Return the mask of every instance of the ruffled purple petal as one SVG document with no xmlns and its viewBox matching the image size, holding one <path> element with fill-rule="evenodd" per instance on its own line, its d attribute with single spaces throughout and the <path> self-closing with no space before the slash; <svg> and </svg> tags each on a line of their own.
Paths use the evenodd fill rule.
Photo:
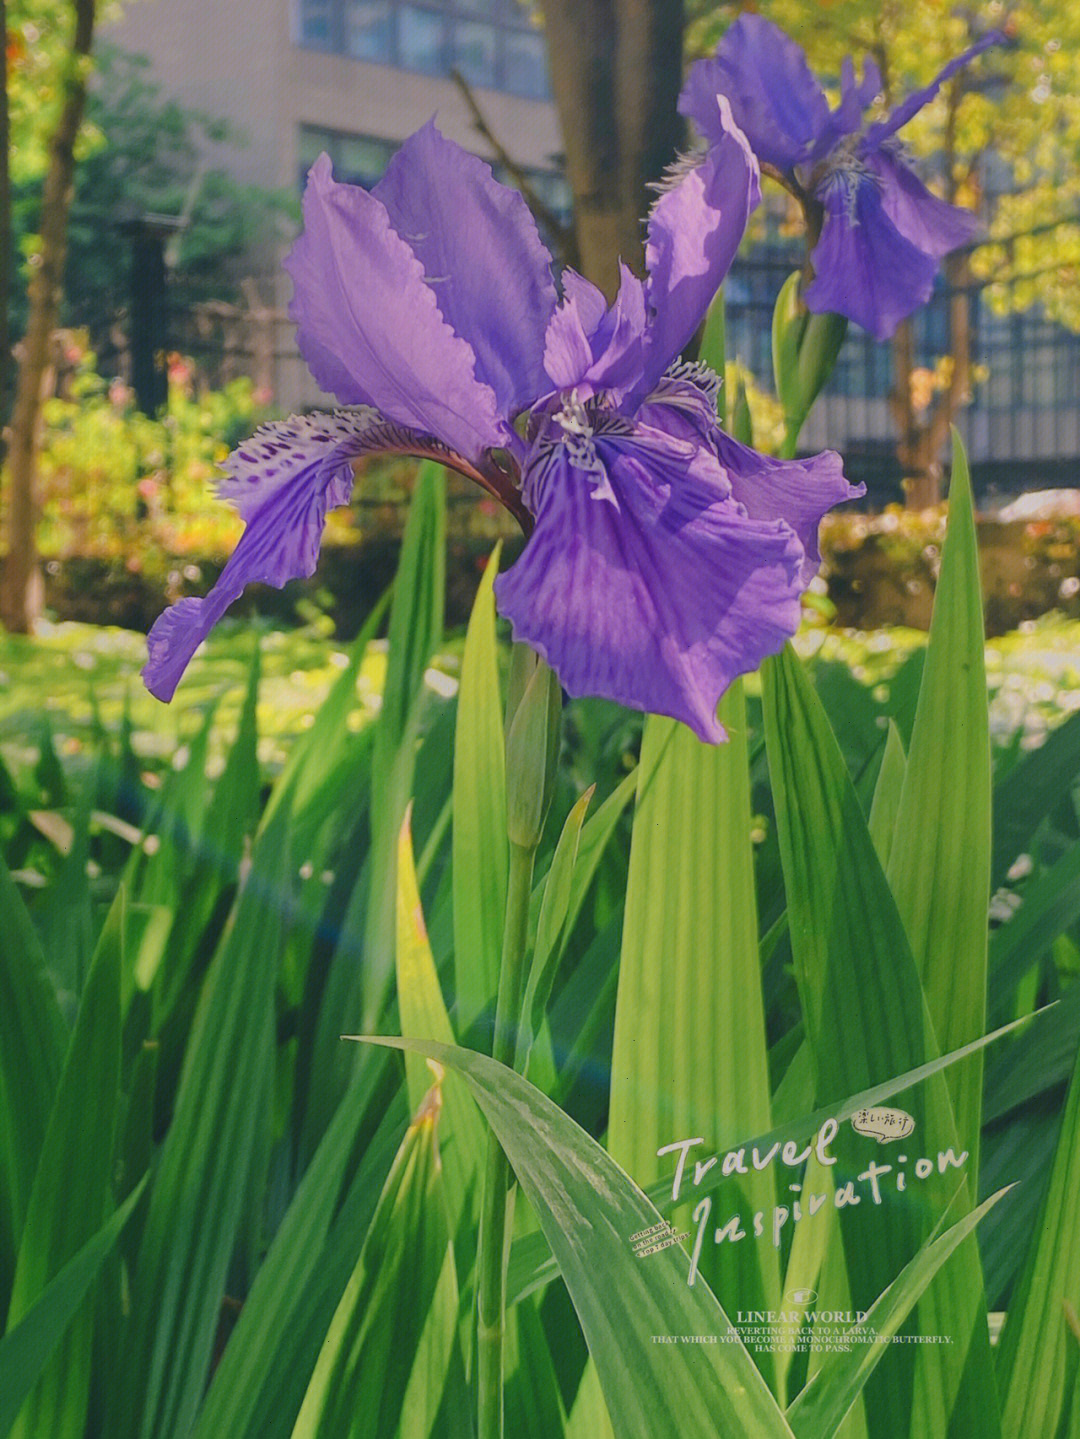
<svg viewBox="0 0 1080 1439">
<path fill-rule="evenodd" d="M 601 292 L 573 271 L 564 273 L 565 296 L 547 329 L 544 366 L 552 385 L 559 390 L 577 389 L 581 399 L 588 399 L 603 389 L 618 398 L 639 379 L 646 329 L 645 285 L 624 265 L 620 265 L 621 283 L 615 303 L 609 310 Z"/>
<path fill-rule="evenodd" d="M 824 190 L 825 219 L 820 239 L 811 256 L 814 278 L 804 291 L 805 304 L 814 313 L 838 313 L 858 323 L 878 340 L 888 339 L 900 322 L 929 298 L 938 262 L 903 237 L 885 212 L 880 188 L 873 175 L 835 174 Z"/>
<path fill-rule="evenodd" d="M 161 700 L 170 700 L 194 651 L 247 585 L 256 581 L 282 587 L 289 579 L 311 575 L 315 570 L 327 510 L 349 502 L 353 480 L 352 461 L 366 453 L 394 451 L 456 460 L 433 438 L 403 430 L 368 408 L 296 417 L 260 427 L 225 463 L 226 474 L 218 486 L 219 495 L 233 503 L 247 522 L 247 528 L 214 587 L 205 598 L 186 598 L 164 611 L 148 635 L 149 660 L 142 673 L 148 689 Z"/>
<path fill-rule="evenodd" d="M 861 497 L 866 491 L 865 484 L 853 485 L 844 477 L 841 456 L 831 450 L 803 459 L 783 460 L 763 455 L 740 443 L 723 431 L 716 430 L 715 450 L 730 479 L 734 499 L 743 506 L 751 519 L 762 521 L 782 519 L 796 532 L 804 552 L 800 579 L 805 587 L 817 574 L 822 562 L 818 538 L 821 519 L 828 510 L 843 502 Z"/>
<path fill-rule="evenodd" d="M 865 495 L 865 485 L 851 485 L 843 474 L 841 456 L 830 450 L 805 459 L 785 460 L 763 455 L 734 439 L 717 425 L 715 377 L 701 365 L 683 367 L 665 376 L 640 412 L 641 423 L 660 428 L 677 438 L 706 444 L 718 458 L 731 488 L 732 499 L 755 521 L 783 521 L 796 533 L 804 553 L 801 569 L 802 584 L 807 586 L 821 567 L 818 533 L 821 519 L 832 506 Z"/>
<path fill-rule="evenodd" d="M 725 476 L 709 451 L 642 427 L 606 432 L 599 426 L 591 440 L 606 477 L 606 489 L 571 459 L 570 447 L 558 444 L 539 450 L 529 488 L 536 500 L 536 526 L 518 562 L 495 582 L 499 608 L 511 620 L 516 638 L 528 642 L 547 660 L 570 695 L 599 695 L 634 708 L 676 717 L 710 743 L 726 738 L 716 718 L 717 701 L 734 678 L 755 668 L 797 630 L 803 549 L 787 524 L 750 519 L 729 497 Z"/>
<path fill-rule="evenodd" d="M 549 256 L 525 201 L 518 192 L 496 182 L 488 164 L 446 139 L 431 121 L 403 144 L 372 193 L 386 208 L 392 225 L 419 259 L 444 319 L 472 348 L 476 357 L 476 377 L 493 388 L 500 413 L 509 416 L 531 405 L 544 391 L 544 333 L 557 301 Z"/>
<path fill-rule="evenodd" d="M 715 100 L 722 120 L 722 134 L 699 165 L 689 170 L 675 185 L 660 195 L 649 216 L 646 261 L 649 276 L 644 297 L 651 311 L 643 368 L 633 395 L 640 401 L 652 390 L 662 374 L 692 337 L 728 271 L 743 236 L 751 212 L 760 199 L 759 167 L 742 132 L 734 124 L 727 101 L 721 96 Z"/>
<path fill-rule="evenodd" d="M 439 310 L 434 290 L 424 282 L 424 265 L 392 227 L 384 204 L 361 188 L 333 182 L 329 157 L 322 155 L 311 170 L 304 198 L 304 231 L 285 262 L 296 288 L 290 313 L 298 325 L 297 342 L 318 384 L 346 404 L 369 404 L 399 423 L 434 435 L 467 458 L 476 459 L 483 449 L 504 445 L 508 427 L 501 418 L 493 389 L 476 378 L 474 351 L 448 325 Z"/>
<path fill-rule="evenodd" d="M 947 64 L 929 85 L 915 92 L 900 103 L 885 120 L 869 127 L 863 141 L 866 152 L 877 147 L 902 128 L 935 97 L 943 85 L 981 53 L 992 47 L 1006 43 L 1006 38 L 1002 32 L 992 31 Z"/>
<path fill-rule="evenodd" d="M 728 97 L 735 123 L 744 131 L 758 160 L 788 171 L 807 157 L 828 122 L 829 111 L 825 94 L 809 68 L 803 50 L 778 27 L 758 15 L 748 14 L 740 16 L 723 36 L 714 59 L 697 62 L 691 68 L 679 102 L 680 112 L 690 117 L 710 144 L 721 141 L 723 127 L 716 114 L 716 95 Z"/>
<path fill-rule="evenodd" d="M 867 163 L 881 181 L 883 210 L 898 231 L 921 251 L 937 260 L 970 242 L 981 228 L 979 218 L 972 212 L 950 204 L 934 195 L 903 160 L 885 147 L 867 158 Z"/>
<path fill-rule="evenodd" d="M 806 153 L 804 163 L 810 167 L 827 156 L 840 142 L 860 128 L 863 115 L 881 91 L 883 84 L 879 68 L 873 59 L 868 56 L 863 59 L 863 80 L 856 83 L 854 64 L 850 57 L 844 57 L 841 69 L 841 98 L 836 108 L 829 115 L 816 140 Z"/>
</svg>

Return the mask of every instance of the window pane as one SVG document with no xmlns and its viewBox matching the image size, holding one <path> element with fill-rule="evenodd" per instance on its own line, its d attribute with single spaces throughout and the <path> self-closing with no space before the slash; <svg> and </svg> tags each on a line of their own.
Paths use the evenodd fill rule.
<svg viewBox="0 0 1080 1439">
<path fill-rule="evenodd" d="M 340 182 L 358 184 L 368 188 L 380 179 L 396 147 L 392 142 L 364 136 L 351 135 L 315 126 L 301 126 L 299 134 L 300 186 L 302 190 L 309 169 L 321 152 L 325 151 L 331 159 L 335 179 Z"/>
<path fill-rule="evenodd" d="M 388 142 L 361 136 L 341 135 L 334 158 L 337 179 L 369 188 L 381 178 L 395 147 Z"/>
<path fill-rule="evenodd" d="M 438 13 L 409 5 L 401 6 L 399 17 L 401 62 L 405 67 L 429 74 L 444 74 L 446 69 L 444 27 L 444 17 Z"/>
<path fill-rule="evenodd" d="M 390 61 L 392 54 L 392 18 L 390 4 L 385 0 L 346 0 L 344 15 L 346 52 L 353 57 L 380 62 Z"/>
<path fill-rule="evenodd" d="M 303 44 L 329 49 L 334 47 L 333 7 L 332 0 L 301 0 L 300 11 L 300 39 Z"/>
<path fill-rule="evenodd" d="M 493 87 L 496 79 L 496 35 L 492 26 L 476 22 L 457 21 L 454 26 L 453 39 L 453 64 L 470 84 Z"/>
<path fill-rule="evenodd" d="M 549 97 L 545 42 L 541 34 L 507 31 L 504 36 L 505 52 L 505 87 L 508 91 L 525 97 L 542 99 Z"/>
</svg>

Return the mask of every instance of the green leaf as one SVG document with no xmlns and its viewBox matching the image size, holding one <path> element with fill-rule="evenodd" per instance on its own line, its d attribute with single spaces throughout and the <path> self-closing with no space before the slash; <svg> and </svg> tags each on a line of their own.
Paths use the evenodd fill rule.
<svg viewBox="0 0 1080 1439">
<path fill-rule="evenodd" d="M 590 1358 L 585 1367 L 567 1422 L 565 1439 L 615 1439 L 607 1407 L 595 1365 Z"/>
<path fill-rule="evenodd" d="M 940 1057 L 848 1096 L 842 1101 L 829 1104 L 786 1121 L 765 1134 L 741 1138 L 729 1148 L 750 1151 L 755 1147 L 762 1153 L 790 1143 L 797 1147 L 808 1142 L 828 1119 L 835 1119 L 840 1126 L 862 1109 L 874 1108 L 914 1088 L 970 1054 L 1020 1029 L 1030 1021 L 1025 1017 L 1011 1022 L 952 1053 Z M 557 1269 L 541 1236 L 533 1234 L 515 1243 L 512 1249 L 508 1277 L 508 1300 L 510 1304 L 556 1277 Z M 672 1206 L 672 1178 L 668 1176 L 649 1185 L 644 1191 L 649 1201 L 668 1212 Z M 719 1166 L 713 1166 L 695 1186 L 694 1194 L 701 1196 L 712 1192 L 728 1182 Z M 1047 1006 L 1035 1014 L 1034 1019 L 1053 1013 L 1055 1006 Z"/>
<path fill-rule="evenodd" d="M 722 1150 L 748 1130 L 770 1127 L 770 1088 L 757 940 L 758 928 L 753 869 L 746 712 L 741 683 L 735 682 L 721 701 L 719 716 L 730 737 L 725 745 L 705 745 L 677 721 L 651 716 L 645 722 L 627 890 L 615 1020 L 608 1147 L 613 1157 L 644 1187 L 669 1165 L 657 1152 L 691 1136 L 708 1136 L 709 1150 Z M 771 1245 L 727 1244 L 705 1248 L 701 1269 L 721 1303 L 748 1309 L 775 1309 L 781 1290 L 776 1252 Z M 777 1200 L 773 1174 L 765 1171 L 731 1177 L 731 1210 L 769 1212 Z M 765 1372 L 772 1373 L 771 1357 L 765 1354 Z"/>
<path fill-rule="evenodd" d="M 392 1439 L 399 1434 L 422 1439 L 434 1434 L 448 1380 L 461 1360 L 457 1345 L 458 1301 L 454 1260 L 443 1199 L 435 1130 L 440 1105 L 437 1085 L 409 1128 L 385 1186 L 356 1267 L 337 1308 L 293 1431 L 293 1439 Z"/>
<path fill-rule="evenodd" d="M 26 1212 L 8 1312 L 9 1329 L 27 1315 L 54 1277 L 103 1224 L 111 1207 L 113 1143 L 118 1109 L 121 1056 L 120 984 L 121 948 L 119 940 L 122 906 L 116 905 L 100 939 L 86 983 L 44 1139 Z M 85 1426 L 89 1398 L 93 1313 L 88 1304 L 76 1317 L 22 1409 L 12 1433 L 22 1439 L 49 1434 L 80 1434 Z"/>
<path fill-rule="evenodd" d="M 634 1255 L 630 1237 L 660 1221 L 657 1210 L 604 1150 L 537 1088 L 485 1055 L 437 1044 L 387 1038 L 365 1041 L 421 1053 L 465 1075 L 542 1226 L 566 1282 L 600 1378 L 615 1432 L 623 1439 L 685 1439 L 689 1435 L 724 1434 L 736 1439 L 772 1439 L 791 1434 L 785 1419 L 717 1300 L 701 1280 L 690 1286 L 687 1254 L 676 1244 L 643 1259 Z M 716 1336 L 717 1343 L 653 1343 L 653 1336 Z"/>
<path fill-rule="evenodd" d="M 954 432 L 948 527 L 943 548 L 923 678 L 886 872 L 922 983 L 937 1042 L 944 1051 L 956 1048 L 985 1032 L 987 940 L 990 861 L 990 747 L 978 546 L 967 462 L 958 435 Z M 971 1150 L 977 1172 L 983 1060 L 977 1055 L 950 1070 L 947 1080 L 960 1141 Z"/>
<path fill-rule="evenodd" d="M 129 1379 L 122 1396 L 123 1418 L 116 1431 L 125 1436 L 166 1434 L 181 1439 L 190 1431 L 206 1381 L 227 1271 L 238 1230 L 259 1117 L 259 1097 L 269 1097 L 274 1058 L 274 993 L 283 932 L 282 915 L 289 908 L 290 847 L 284 816 L 261 834 L 229 928 L 207 974 L 187 1049 L 171 1125 L 160 1152 L 133 1280 L 133 1300 L 122 1364 Z"/>
<path fill-rule="evenodd" d="M 357 682 L 364 659 L 389 605 L 391 591 L 387 589 L 375 605 L 350 649 L 347 663 L 318 709 L 311 729 L 291 742 L 288 758 L 272 790 L 263 814 L 260 828 L 265 829 L 275 820 L 282 805 L 287 805 L 291 812 L 291 824 L 295 825 L 298 817 L 310 811 L 313 816 L 326 813 L 327 803 L 318 804 L 319 795 L 330 796 L 334 791 L 335 774 L 351 741 L 346 721 L 357 702 Z M 311 845 L 311 838 L 298 827 L 295 841 L 298 853 L 307 853 Z"/>
<path fill-rule="evenodd" d="M 800 664 L 788 648 L 764 666 L 764 716 L 787 896 L 793 957 L 807 1035 L 814 1053 L 817 1103 L 826 1103 L 926 1063 L 939 1051 L 908 942 L 844 762 L 818 700 Z M 897 1414 L 912 1414 L 912 1435 L 1000 1434 L 977 1249 L 970 1238 L 923 1298 L 917 1321 L 923 1333 L 952 1335 L 951 1345 L 921 1345 L 886 1357 L 865 1391 L 870 1432 L 895 1430 Z M 873 1226 L 848 1206 L 840 1215 L 853 1303 L 865 1309 L 917 1252 L 936 1216 L 950 1204 L 963 1175 L 949 1170 L 926 1180 L 905 1204 L 897 1196 Z M 943 1074 L 936 1074 L 906 1102 L 926 1152 L 958 1147 L 954 1117 Z M 837 1139 L 838 1158 L 853 1179 L 865 1162 L 868 1139 L 844 1130 Z"/>
<path fill-rule="evenodd" d="M 882 762 L 876 783 L 869 818 L 869 831 L 882 867 L 887 866 L 893 842 L 906 769 L 906 758 L 902 739 L 894 721 L 890 720 Z"/>
<path fill-rule="evenodd" d="M 159 1035 L 176 1010 L 196 993 L 211 951 L 206 932 L 217 906 L 236 883 L 245 842 L 257 825 L 260 778 L 257 751 L 257 707 L 261 665 L 257 647 L 249 671 L 248 683 L 235 740 L 230 748 L 224 768 L 205 809 L 190 829 L 190 850 L 183 858 L 174 922 L 154 984 L 152 1032 Z"/>
<path fill-rule="evenodd" d="M 866 1313 L 866 1318 L 844 1331 L 843 1342 L 851 1345 L 850 1352 L 830 1358 L 789 1406 L 787 1416 L 798 1439 L 832 1439 L 889 1345 L 880 1341 L 894 1337 L 940 1268 L 981 1219 L 1009 1190 L 1003 1188 L 940 1235 L 927 1242 Z M 1049 1430 L 1032 1430 L 1033 1435 L 1053 1432 Z"/>
<path fill-rule="evenodd" d="M 1080 984 L 1073 982 L 1065 991 L 1061 1000 L 1043 1009 L 1026 1024 L 1010 1045 L 1002 1047 L 987 1065 L 984 1101 L 984 1123 L 988 1124 L 1029 1103 L 1038 1096 L 1068 1081 L 1080 1040 Z"/>
<path fill-rule="evenodd" d="M 991 933 L 989 945 L 989 963 L 991 980 L 999 1011 L 1005 1007 L 1006 998 L 1023 977 L 1050 947 L 1053 941 L 1074 923 L 1080 913 L 1080 845 L 1073 843 L 1055 863 L 1032 878 L 1024 887 L 1019 906 L 1006 921 Z"/>
<path fill-rule="evenodd" d="M 8 1331 L 0 1341 L 0 1437 L 7 1439 L 18 1414 L 68 1329 L 142 1195 L 146 1182 L 145 1177 L 106 1222 L 64 1265 L 51 1280 L 16 1326 Z"/>
<path fill-rule="evenodd" d="M 589 888 L 626 807 L 637 793 L 639 776 L 635 768 L 625 776 L 614 790 L 585 823 L 581 833 L 573 875 L 563 933 L 564 939 L 573 929 L 581 912 Z"/>
<path fill-rule="evenodd" d="M 574 873 L 585 815 L 595 787 L 590 787 L 573 806 L 563 826 L 543 887 L 532 959 L 522 1010 L 522 1026 L 519 1036 L 517 1070 L 527 1074 L 530 1052 L 546 1013 L 561 950 L 560 943 L 569 907 Z"/>
<path fill-rule="evenodd" d="M 386 677 L 380 711 L 376 722 L 372 768 L 372 864 L 364 936 L 364 962 L 357 987 L 367 1028 L 375 1025 L 386 1001 L 393 973 L 396 840 L 411 792 L 415 761 L 415 743 L 424 695 L 424 674 L 442 637 L 445 576 L 446 480 L 442 468 L 429 462 L 420 466 L 407 520 L 391 610 Z"/>
<path fill-rule="evenodd" d="M 372 1080 L 381 1067 L 357 1065 L 354 1081 L 330 1123 L 258 1271 L 212 1381 L 192 1439 L 266 1435 L 265 1425 L 254 1426 L 261 1397 L 280 1362 L 280 1345 L 304 1330 L 303 1300 L 313 1282 L 325 1268 L 325 1246 L 373 1088 Z M 364 1173 L 378 1173 L 377 1145 L 365 1150 Z M 321 1329 L 315 1344 L 316 1351 L 325 1330 Z"/>
<path fill-rule="evenodd" d="M 1027 1251 L 1026 1261 L 1012 1295 L 998 1351 L 998 1370 L 1002 1401 L 1003 1432 L 1016 1439 L 1036 1439 L 1057 1433 L 1069 1393 L 1067 1351 L 1076 1341 L 1069 1331 L 1064 1312 L 1065 1301 L 1075 1304 L 1080 1288 L 1080 1053 L 1078 1049 L 1048 1184 Z"/>
<path fill-rule="evenodd" d="M 68 1042 L 68 1030 L 60 1011 L 37 932 L 0 854 L 0 1018 L 0 1312 L 6 1312 L 18 1243 L 22 1232 L 29 1197 Z"/>
<path fill-rule="evenodd" d="M 505 1432 L 517 1439 L 563 1439 L 566 1419 L 550 1347 L 536 1302 L 526 1301 L 507 1312 L 505 1327 Z"/>
<path fill-rule="evenodd" d="M 429 944 L 416 877 L 407 815 L 399 836 L 397 872 L 398 884 L 396 966 L 400 1025 L 404 1035 L 452 1044 L 454 1036 Z M 440 1155 L 445 1172 L 444 1189 L 452 1236 L 458 1239 L 460 1223 L 472 1216 L 480 1166 L 486 1143 L 485 1128 L 471 1096 L 460 1076 L 452 1074 L 444 1079 L 441 1098 Z M 426 1062 L 412 1054 L 405 1056 L 410 1111 L 418 1112 L 431 1086 L 431 1074 Z M 471 1258 L 467 1250 L 459 1258 L 466 1261 Z"/>
<path fill-rule="evenodd" d="M 507 883 L 507 867 L 505 747 L 499 679 L 493 586 L 501 555 L 501 542 L 488 560 L 469 621 L 462 660 L 454 754 L 452 857 L 453 861 L 454 964 L 457 1023 L 463 1034 L 493 1001 L 497 988 Z"/>
<path fill-rule="evenodd" d="M 994 888 L 1004 882 L 1009 868 L 1030 842 L 1039 826 L 1080 773 L 1080 712 L 1076 712 L 1050 733 L 1039 748 L 1026 753 L 994 789 L 994 835 L 991 881 Z"/>
</svg>

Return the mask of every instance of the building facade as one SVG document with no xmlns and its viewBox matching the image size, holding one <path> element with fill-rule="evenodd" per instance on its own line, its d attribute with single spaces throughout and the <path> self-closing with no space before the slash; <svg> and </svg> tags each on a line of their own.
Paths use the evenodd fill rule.
<svg viewBox="0 0 1080 1439">
<path fill-rule="evenodd" d="M 148 57 L 163 92 L 189 107 L 229 122 L 238 139 L 207 158 L 242 182 L 300 193 L 307 169 L 321 151 L 329 152 L 337 179 L 371 186 L 403 140 L 434 116 L 446 136 L 498 165 L 451 73 L 456 70 L 467 82 L 492 133 L 541 198 L 556 212 L 568 209 L 568 195 L 561 174 L 561 136 L 548 82 L 544 38 L 519 0 L 428 0 L 423 5 L 390 0 L 235 0 L 232 5 L 207 5 L 204 0 L 131 0 L 120 21 L 103 32 L 105 41 Z M 292 291 L 278 265 L 287 237 L 271 237 L 264 255 L 252 258 L 265 313 L 279 317 L 266 358 L 276 403 L 298 408 L 323 401 L 290 342 L 291 329 L 281 317 Z"/>
</svg>

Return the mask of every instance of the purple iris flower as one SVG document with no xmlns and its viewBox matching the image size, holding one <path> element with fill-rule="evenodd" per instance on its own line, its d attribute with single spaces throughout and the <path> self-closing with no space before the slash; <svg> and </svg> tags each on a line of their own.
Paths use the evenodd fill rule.
<svg viewBox="0 0 1080 1439">
<path fill-rule="evenodd" d="M 736 444 L 716 426 L 716 376 L 678 361 L 730 264 L 759 191 L 757 165 L 723 101 L 716 101 L 721 130 L 707 158 L 661 195 L 648 221 L 646 281 L 624 269 L 618 298 L 610 308 L 596 286 L 568 270 L 559 300 L 550 259 L 522 197 L 495 182 L 488 167 L 428 125 L 406 142 L 373 192 L 333 182 L 325 155 L 312 168 L 304 200 L 304 231 L 286 262 L 294 283 L 298 342 L 316 380 L 347 408 L 266 425 L 228 459 L 221 492 L 238 507 L 248 526 L 215 587 L 204 599 L 186 598 L 161 615 L 150 634 L 146 684 L 157 697 L 169 699 L 196 647 L 250 580 L 280 585 L 315 568 L 326 511 L 349 500 L 355 459 L 379 451 L 431 456 L 469 476 L 517 515 L 529 539 L 518 561 L 495 582 L 498 605 L 515 632 L 549 662 L 570 695 L 594 694 L 686 721 L 704 740 L 722 740 L 716 702 L 731 681 L 780 648 L 799 625 L 801 595 L 817 567 L 816 530 L 825 509 L 862 491 L 847 484 L 835 453 L 800 462 L 774 462 Z"/>
<path fill-rule="evenodd" d="M 934 197 L 917 176 L 896 133 L 964 66 L 1003 36 L 992 32 L 947 65 L 930 85 L 908 97 L 885 120 L 863 126 L 864 113 L 882 90 L 881 74 L 872 58 L 864 58 L 862 83 L 857 83 L 850 57 L 843 62 L 839 104 L 832 110 L 800 47 L 773 23 L 749 13 L 738 18 L 722 38 L 715 57 L 692 66 L 680 100 L 680 111 L 692 118 L 708 142 L 718 141 L 716 96 L 724 95 L 761 165 L 769 167 L 803 204 L 814 245 L 810 258 L 815 277 L 802 293 L 810 311 L 838 313 L 856 322 L 881 341 L 891 335 L 901 321 L 929 298 L 940 262 L 946 254 L 970 241 L 979 226 L 975 215 Z"/>
</svg>

